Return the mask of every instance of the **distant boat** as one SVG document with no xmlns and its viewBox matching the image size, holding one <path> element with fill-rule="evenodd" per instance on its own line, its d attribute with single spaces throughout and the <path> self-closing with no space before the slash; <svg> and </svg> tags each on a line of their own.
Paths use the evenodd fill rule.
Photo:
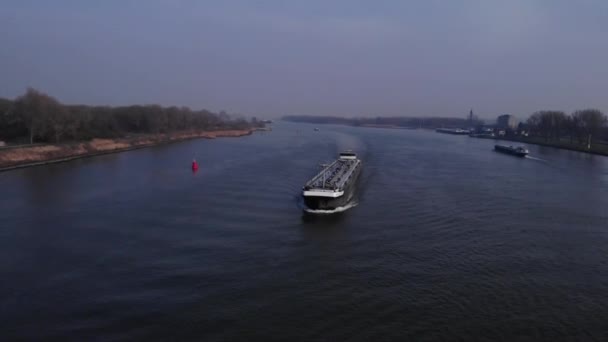
<svg viewBox="0 0 608 342">
<path fill-rule="evenodd" d="M 458 135 L 467 135 L 471 133 L 469 132 L 471 131 L 458 128 L 455 129 L 451 128 L 440 128 L 436 129 L 436 132 L 440 133 Z"/>
<path fill-rule="evenodd" d="M 529 152 L 525 147 L 521 146 L 517 147 L 501 145 L 495 145 L 495 151 L 499 152 L 513 155 L 521 157 L 526 157 L 529 153 Z"/>
<path fill-rule="evenodd" d="M 319 131 L 319 128 L 314 128 L 314 131 Z"/>
<path fill-rule="evenodd" d="M 470 133 L 469 135 L 470 137 L 481 138 L 491 138 L 495 137 L 495 134 L 493 133 Z"/>
</svg>

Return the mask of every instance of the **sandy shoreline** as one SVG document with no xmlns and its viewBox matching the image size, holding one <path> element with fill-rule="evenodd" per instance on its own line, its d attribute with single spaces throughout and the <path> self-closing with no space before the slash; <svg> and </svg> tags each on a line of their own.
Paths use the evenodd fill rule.
<svg viewBox="0 0 608 342">
<path fill-rule="evenodd" d="M 0 149 L 0 171 L 7 171 L 13 169 L 66 161 L 111 153 L 115 153 L 180 141 L 199 138 L 211 139 L 219 137 L 239 137 L 252 134 L 253 129 L 247 129 L 245 130 L 234 130 L 199 132 L 182 132 L 167 134 L 141 135 L 136 137 L 132 137 L 113 139 L 95 139 L 85 142 L 77 142 L 65 144 L 49 144 L 8 148 Z"/>
</svg>

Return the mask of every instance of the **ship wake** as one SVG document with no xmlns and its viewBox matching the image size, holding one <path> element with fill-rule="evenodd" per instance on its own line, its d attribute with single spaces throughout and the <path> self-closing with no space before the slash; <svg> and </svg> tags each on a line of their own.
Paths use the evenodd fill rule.
<svg viewBox="0 0 608 342">
<path fill-rule="evenodd" d="M 535 157 L 533 157 L 529 155 L 528 155 L 524 158 L 537 161 L 546 162 L 548 162 L 548 160 Z"/>
</svg>

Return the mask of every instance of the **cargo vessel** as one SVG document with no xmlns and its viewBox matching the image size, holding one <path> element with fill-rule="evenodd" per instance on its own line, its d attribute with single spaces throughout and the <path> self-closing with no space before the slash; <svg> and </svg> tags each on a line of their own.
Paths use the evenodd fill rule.
<svg viewBox="0 0 608 342">
<path fill-rule="evenodd" d="M 458 128 L 455 129 L 451 128 L 440 128 L 436 129 L 436 132 L 440 133 L 458 135 L 467 135 L 471 133 L 469 132 L 471 131 Z"/>
<path fill-rule="evenodd" d="M 303 189 L 302 194 L 306 208 L 314 210 L 334 210 L 338 208 L 346 206 L 352 199 L 356 188 L 356 183 L 362 168 L 362 163 L 354 152 L 350 151 L 346 151 L 339 154 L 338 159 L 323 168 L 324 169 L 306 183 Z"/>
<path fill-rule="evenodd" d="M 517 147 L 501 145 L 495 145 L 495 151 L 499 152 L 513 155 L 521 157 L 526 157 L 529 153 L 529 152 L 525 147 L 521 146 Z"/>
</svg>

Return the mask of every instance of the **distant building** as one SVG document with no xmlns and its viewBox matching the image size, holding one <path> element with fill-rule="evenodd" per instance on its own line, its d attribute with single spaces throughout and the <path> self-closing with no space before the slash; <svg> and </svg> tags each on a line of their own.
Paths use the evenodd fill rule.
<svg viewBox="0 0 608 342">
<path fill-rule="evenodd" d="M 497 119 L 497 128 L 502 129 L 511 129 L 513 130 L 517 128 L 518 124 L 518 123 L 514 116 L 509 114 L 504 114 L 506 115 L 500 115 Z"/>
</svg>

